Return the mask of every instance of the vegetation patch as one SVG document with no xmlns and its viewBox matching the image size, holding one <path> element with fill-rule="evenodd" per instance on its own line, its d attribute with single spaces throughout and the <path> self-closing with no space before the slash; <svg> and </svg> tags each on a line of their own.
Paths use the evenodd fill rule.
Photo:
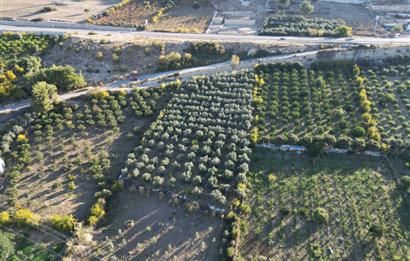
<svg viewBox="0 0 410 261">
<path fill-rule="evenodd" d="M 211 203 L 224 206 L 229 198 L 236 194 L 240 195 L 244 194 L 244 189 L 240 184 L 245 181 L 248 168 L 250 148 L 249 135 L 251 124 L 251 110 L 250 103 L 253 79 L 253 73 L 242 72 L 234 74 L 222 74 L 215 77 L 199 78 L 182 84 L 178 87 L 168 105 L 144 136 L 141 144 L 128 157 L 127 171 L 130 178 L 135 179 L 140 184 L 145 184 L 151 187 L 164 188 L 183 193 L 195 198 L 207 197 Z"/>
<path fill-rule="evenodd" d="M 32 92 L 32 85 L 41 81 L 46 81 L 47 83 L 56 85 L 58 91 L 67 91 L 77 89 L 86 85 L 86 82 L 81 74 L 77 74 L 72 66 L 61 66 L 43 67 L 40 57 L 52 46 L 63 42 L 65 38 L 42 35 L 25 34 L 3 33 L 0 36 L 0 102 L 23 99 L 31 96 Z"/>
<path fill-rule="evenodd" d="M 177 52 L 172 52 L 160 56 L 158 62 L 158 70 L 160 71 L 178 69 L 206 65 L 218 62 L 222 62 L 230 59 L 232 55 L 233 51 L 230 49 L 227 50 L 222 46 L 217 43 L 199 42 L 201 43 L 194 43 L 190 44 L 187 48 L 185 48 L 182 54 Z"/>
<path fill-rule="evenodd" d="M 298 260 L 306 258 L 313 260 L 373 260 L 377 259 L 396 260 L 403 260 L 409 255 L 408 237 L 409 239 L 408 215 L 406 211 L 408 204 L 402 190 L 396 183 L 387 165 L 377 160 L 365 157 L 330 155 L 314 160 L 304 155 L 299 155 L 295 153 L 271 152 L 265 149 L 254 149 L 249 180 L 252 190 L 245 202 L 253 207 L 247 219 L 243 218 L 241 226 L 242 234 L 240 252 L 246 259 L 270 258 L 276 260 Z M 274 175 L 275 179 L 270 178 Z"/>
<path fill-rule="evenodd" d="M 133 91 L 130 95 L 123 92 L 112 94 L 106 91 L 98 92 L 76 105 L 64 104 L 56 104 L 52 110 L 39 113 L 28 113 L 14 121 L 10 123 L 9 131 L 2 136 L 1 156 L 6 162 L 7 170 L 4 175 L 9 208 L 8 213 L 15 213 L 15 217 L 24 217 L 28 215 L 21 208 L 30 209 L 41 216 L 34 222 L 48 222 L 58 229 L 65 231 L 72 231 L 75 222 L 73 217 L 82 221 L 90 214 L 89 223 L 93 225 L 104 216 L 105 201 L 112 193 L 121 188 L 115 181 L 120 172 L 124 159 L 129 152 L 139 141 L 139 137 L 149 125 L 158 110 L 166 103 L 168 95 L 166 88 L 157 90 Z M 22 218 L 16 218 L 29 224 L 34 223 Z M 134 142 L 129 141 L 134 136 Z M 3 218 L 7 218 L 7 212 Z"/>
<path fill-rule="evenodd" d="M 352 28 L 346 26 L 344 21 L 337 19 L 311 18 L 306 18 L 302 16 L 275 15 L 273 16 L 266 17 L 262 25 L 262 27 L 259 33 L 262 35 L 283 36 L 305 36 L 334 37 L 332 36 L 345 37 L 351 35 Z"/>
<path fill-rule="evenodd" d="M 365 149 L 386 151 L 393 155 L 399 155 L 405 159 L 409 157 L 409 141 L 410 130 L 408 126 L 410 119 L 408 111 L 408 98 L 410 86 L 408 70 L 408 60 L 397 58 L 378 65 L 363 64 L 359 66 L 351 63 L 319 63 L 307 68 L 299 64 L 276 64 L 261 66 L 256 69 L 259 84 L 253 90 L 254 118 L 255 126 L 252 133 L 252 141 L 262 143 L 304 145 L 313 150 L 327 146 L 360 151 Z"/>
<path fill-rule="evenodd" d="M 7 229 L 0 229 L 0 258 L 3 260 L 26 260 L 28 259 L 38 261 L 46 260 L 55 261 L 59 260 L 63 257 L 65 244 L 62 242 L 57 242 L 50 236 L 46 236 L 39 234 L 34 235 L 24 231 L 20 230 L 12 231 L 12 232 Z M 41 243 L 39 242 L 41 237 Z"/>
</svg>

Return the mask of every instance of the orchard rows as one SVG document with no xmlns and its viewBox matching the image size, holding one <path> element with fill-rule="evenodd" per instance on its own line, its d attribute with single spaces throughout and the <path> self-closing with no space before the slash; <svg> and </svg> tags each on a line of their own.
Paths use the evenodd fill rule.
<svg viewBox="0 0 410 261">
<path fill-rule="evenodd" d="M 252 114 L 251 103 L 251 96 L 254 80 L 253 73 L 243 73 L 220 75 L 215 77 L 201 78 L 184 83 L 176 90 L 168 105 L 144 136 L 141 147 L 136 148 L 136 152 L 129 155 L 128 164 L 129 175 L 135 178 L 140 182 L 151 184 L 156 187 L 167 186 L 195 197 L 210 196 L 213 202 L 224 205 L 235 189 L 238 195 L 244 194 L 241 187 L 236 187 L 238 183 L 245 182 L 251 152 L 249 138 Z"/>
<path fill-rule="evenodd" d="M 306 159 L 299 160 L 295 157 L 282 159 L 277 155 L 272 158 L 272 152 L 259 150 L 255 157 L 265 157 L 265 161 L 275 161 L 267 168 L 255 167 L 248 179 L 253 185 L 248 202 L 254 209 L 245 226 L 242 253 L 248 257 L 261 255 L 278 260 L 282 260 L 294 258 L 299 259 L 306 255 L 316 259 L 324 258 L 330 256 L 335 259 L 372 260 L 376 259 L 389 260 L 400 260 L 408 255 L 409 251 L 407 240 L 409 235 L 403 227 L 404 217 L 399 217 L 404 206 L 403 198 L 397 188 L 395 182 L 389 179 L 385 174 L 389 172 L 386 166 L 382 166 L 379 173 L 377 163 L 363 159 L 360 167 L 345 167 L 351 158 L 331 158 L 331 163 L 326 157 L 318 167 L 309 168 Z M 314 212 L 319 208 L 326 210 L 328 214 L 328 220 L 322 224 L 315 219 Z M 373 239 L 374 227 L 379 227 L 385 232 Z M 254 244 L 247 244 L 257 238 L 258 242 Z M 330 247 L 332 254 L 326 253 Z M 374 239 L 374 247 L 370 244 Z"/>
</svg>

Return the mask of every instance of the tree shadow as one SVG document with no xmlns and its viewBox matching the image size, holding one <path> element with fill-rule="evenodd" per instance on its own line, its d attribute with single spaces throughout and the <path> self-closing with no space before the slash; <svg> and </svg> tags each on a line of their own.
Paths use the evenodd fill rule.
<svg viewBox="0 0 410 261">
<path fill-rule="evenodd" d="M 403 188 L 399 187 L 394 191 L 394 196 L 395 194 L 397 198 L 401 196 L 402 198 L 399 202 L 396 209 L 396 213 L 398 217 L 399 221 L 400 229 L 405 232 L 409 232 L 410 230 L 410 208 L 409 197 L 407 193 Z"/>
<path fill-rule="evenodd" d="M 367 254 L 371 252 L 373 248 L 373 244 L 371 241 L 364 239 L 357 242 L 354 245 L 351 250 L 349 254 L 342 260 L 345 261 L 353 261 L 351 260 L 358 261 L 365 260 L 367 255 Z"/>
</svg>

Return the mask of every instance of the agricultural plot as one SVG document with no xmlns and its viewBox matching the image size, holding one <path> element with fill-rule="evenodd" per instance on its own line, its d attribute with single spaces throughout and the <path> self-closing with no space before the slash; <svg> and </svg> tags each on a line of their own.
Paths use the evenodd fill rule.
<svg viewBox="0 0 410 261">
<path fill-rule="evenodd" d="M 147 129 L 159 110 L 165 105 L 169 97 L 168 89 L 157 89 L 159 90 L 133 91 L 130 95 L 123 92 L 111 94 L 106 91 L 97 93 L 76 105 L 60 104 L 54 110 L 44 114 L 27 113 L 11 126 L 9 132 L 3 134 L 1 151 L 8 170 L 5 174 L 9 209 L 10 213 L 21 208 L 26 208 L 37 214 L 45 221 L 55 215 L 64 216 L 72 215 L 77 219 L 93 223 L 97 221 L 91 212 L 91 219 L 86 219 L 90 212 L 91 205 L 97 200 L 100 208 L 104 206 L 105 198 L 109 197 L 120 184 L 113 184 L 120 173 L 128 153 L 139 144 L 142 133 Z"/>
<path fill-rule="evenodd" d="M 220 250 L 222 246 L 223 220 L 216 216 L 214 217 L 207 215 L 200 211 L 188 214 L 185 209 L 171 204 L 154 193 L 141 193 L 123 191 L 116 195 L 108 206 L 110 210 L 106 218 L 101 224 L 95 233 L 94 237 L 97 243 L 92 251 L 95 257 L 125 260 L 139 259 L 144 260 L 220 260 Z"/>
<path fill-rule="evenodd" d="M 327 37 L 338 36 L 345 36 L 340 30 L 345 24 L 344 20 L 334 19 L 312 18 L 307 18 L 300 16 L 274 15 L 265 18 L 259 33 L 261 35 L 284 36 L 323 36 Z"/>
<path fill-rule="evenodd" d="M 375 159 L 350 155 L 327 155 L 313 161 L 309 157 L 292 153 L 280 153 L 262 149 L 254 149 L 249 179 L 252 189 L 246 201 L 253 208 L 247 219 L 243 218 L 240 251 L 245 259 L 302 260 L 404 260 L 409 256 L 409 204 L 402 188 L 397 185 L 387 165 Z"/>
<path fill-rule="evenodd" d="M 394 145 L 401 145 L 410 141 L 410 66 L 407 56 L 402 59 L 392 59 L 386 65 L 373 68 L 364 68 L 363 76 L 366 80 L 365 86 L 370 100 L 372 101 L 372 113 L 377 120 L 382 139 L 388 141 Z"/>
<path fill-rule="evenodd" d="M 167 190 L 171 189 L 177 193 L 182 193 L 193 198 L 209 198 L 209 202 L 223 206 L 227 203 L 228 199 L 234 195 L 243 193 L 241 183 L 245 181 L 248 168 L 250 150 L 249 132 L 251 125 L 251 94 L 254 81 L 253 73 L 242 72 L 231 74 L 223 74 L 213 77 L 199 78 L 182 84 L 178 87 L 168 105 L 161 113 L 159 117 L 145 134 L 141 145 L 136 148 L 134 153 L 129 154 L 127 170 L 129 177 L 136 180 L 137 184 L 160 188 Z"/>
<path fill-rule="evenodd" d="M 204 32 L 213 15 L 213 7 L 206 1 L 196 1 L 196 4 L 188 0 L 172 1 L 147 1 L 138 0 L 134 1 L 124 1 L 120 4 L 105 11 L 102 15 L 98 15 L 90 18 L 88 22 L 101 25 L 108 25 L 128 27 L 135 27 L 142 30 L 146 29 L 155 31 L 186 32 L 197 33 Z"/>
<path fill-rule="evenodd" d="M 254 120 L 257 124 L 254 130 L 254 139 L 262 143 L 289 144 L 301 145 L 314 143 L 315 140 L 323 145 L 334 146 L 341 148 L 361 150 L 365 149 L 376 150 L 389 150 L 393 153 L 406 155 L 409 140 L 410 130 L 408 126 L 410 120 L 408 112 L 408 98 L 410 86 L 408 70 L 408 60 L 403 59 L 396 70 L 388 61 L 378 66 L 354 66 L 350 64 L 317 64 L 309 68 L 296 64 L 281 64 L 262 66 L 257 69 L 257 73 L 261 77 L 262 85 L 254 89 L 253 100 L 255 107 Z"/>
</svg>

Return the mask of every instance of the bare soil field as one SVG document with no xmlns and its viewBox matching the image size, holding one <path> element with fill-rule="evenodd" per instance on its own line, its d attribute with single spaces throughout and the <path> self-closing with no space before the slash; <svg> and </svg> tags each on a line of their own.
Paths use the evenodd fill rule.
<svg viewBox="0 0 410 261">
<path fill-rule="evenodd" d="M 204 41 L 191 41 L 179 40 L 163 41 L 159 39 L 148 40 L 133 36 L 98 34 L 94 35 L 80 34 L 73 35 L 61 45 L 56 45 L 45 54 L 42 58 L 45 66 L 58 65 L 71 65 L 81 72 L 87 80 L 89 84 L 96 84 L 101 81 L 107 82 L 124 77 L 129 73 L 136 70 L 140 74 L 154 73 L 157 69 L 157 64 L 161 54 L 167 54 L 171 52 L 178 52 L 182 53 L 187 47 L 193 43 L 199 43 Z M 282 42 L 272 43 L 265 41 L 258 43 L 238 43 L 226 41 L 228 42 L 217 42 L 227 50 L 233 50 L 233 54 L 245 54 L 254 52 L 258 50 L 264 50 L 272 54 L 279 53 L 287 53 L 310 50 L 314 47 L 302 44 L 294 44 L 290 45 Z M 112 61 L 112 55 L 116 52 L 120 58 L 118 62 Z M 97 59 L 97 53 L 101 52 L 102 56 Z"/>
<path fill-rule="evenodd" d="M 375 24 L 375 17 L 370 13 L 368 9 L 361 5 L 338 3 L 331 3 L 318 1 L 314 3 L 315 9 L 314 13 L 311 15 L 314 17 L 320 17 L 330 19 L 340 19 L 344 20 L 347 24 L 353 28 L 353 33 L 359 35 L 372 35 Z"/>
<path fill-rule="evenodd" d="M 114 36 L 92 35 L 84 38 L 72 37 L 62 45 L 53 47 L 43 58 L 45 66 L 70 64 L 83 73 L 89 84 L 96 84 L 101 81 L 111 81 L 119 78 L 133 71 L 138 71 L 140 74 L 151 73 L 156 70 L 156 64 L 161 53 L 161 48 L 166 45 L 160 41 L 146 41 L 142 39 L 135 41 L 120 41 Z M 173 50 L 178 47 L 170 43 L 169 50 Z M 114 53 L 118 55 L 119 61 L 113 60 Z"/>
<path fill-rule="evenodd" d="M 152 25 L 151 30 L 162 31 L 194 33 L 201 33 L 205 31 L 213 15 L 214 11 L 213 7 L 209 5 L 203 6 L 197 9 L 193 8 L 191 3 L 189 1 L 183 0 L 174 8 L 170 12 L 166 14 L 160 19 L 159 23 Z"/>
<path fill-rule="evenodd" d="M 174 7 L 167 11 L 161 11 L 163 7 L 158 4 L 145 5 L 143 0 L 137 0 L 111 12 L 107 15 L 94 20 L 89 20 L 92 24 L 135 27 L 146 26 L 148 30 L 156 31 L 185 32 L 200 33 L 205 31 L 213 15 L 214 11 L 213 7 L 208 4 L 202 4 L 197 8 L 193 8 L 192 1 L 183 0 L 178 2 Z M 160 11 L 163 15 L 158 15 Z"/>
<path fill-rule="evenodd" d="M 78 22 L 83 21 L 90 16 L 100 13 L 104 10 L 120 2 L 120 0 L 83 0 L 79 1 L 73 0 L 38 0 L 34 1 L 24 0 L 1 0 L 0 17 L 9 17 L 29 19 L 28 20 L 42 18 L 48 20 L 59 20 L 73 22 Z M 48 6 L 56 9 L 54 11 L 46 12 L 42 12 L 43 7 L 49 7 Z"/>
<path fill-rule="evenodd" d="M 222 220 L 216 217 L 212 217 L 200 212 L 189 214 L 182 208 L 174 208 L 154 195 L 148 195 L 144 196 L 132 191 L 122 191 L 113 198 L 108 207 L 109 212 L 101 228 L 96 231 L 97 248 L 92 252 L 99 257 L 112 258 L 116 257 L 120 260 L 218 260 L 220 256 L 220 247 L 222 236 Z"/>
</svg>

